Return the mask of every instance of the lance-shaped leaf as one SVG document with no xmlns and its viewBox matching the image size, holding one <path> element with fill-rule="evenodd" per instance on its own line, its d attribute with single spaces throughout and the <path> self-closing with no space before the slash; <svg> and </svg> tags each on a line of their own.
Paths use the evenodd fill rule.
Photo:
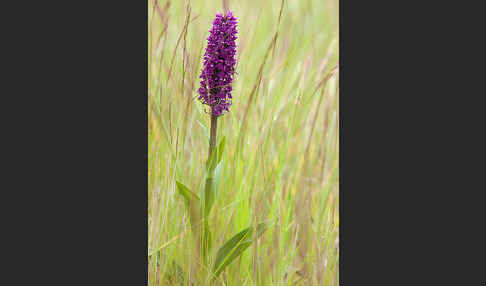
<svg viewBox="0 0 486 286">
<path fill-rule="evenodd" d="M 189 213 L 193 229 L 194 229 L 199 225 L 201 220 L 200 211 L 200 200 L 198 196 L 193 193 L 183 184 L 177 181 L 176 180 L 176 184 L 178 192 L 184 197 L 185 204 Z"/>
<path fill-rule="evenodd" d="M 249 227 L 240 232 L 235 235 L 224 244 L 217 252 L 216 257 L 214 268 L 214 275 L 218 276 L 225 268 L 227 266 L 247 249 L 252 243 L 253 227 Z M 260 223 L 257 227 L 257 237 L 261 236 L 264 232 L 270 225 L 267 223 Z"/>
<path fill-rule="evenodd" d="M 193 193 L 183 184 L 178 181 L 176 181 L 177 189 L 180 194 L 185 198 L 186 202 L 190 203 L 192 201 L 199 201 L 199 197 Z"/>
</svg>

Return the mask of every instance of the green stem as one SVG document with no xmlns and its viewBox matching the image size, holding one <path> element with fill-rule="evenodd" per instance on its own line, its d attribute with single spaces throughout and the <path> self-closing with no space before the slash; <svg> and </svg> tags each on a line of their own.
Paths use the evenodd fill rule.
<svg viewBox="0 0 486 286">
<path fill-rule="evenodd" d="M 211 118 L 210 137 L 209 145 L 208 158 L 208 164 L 210 159 L 212 153 L 214 150 L 216 144 L 217 126 L 217 119 L 218 117 L 212 114 L 211 113 Z"/>
<path fill-rule="evenodd" d="M 201 240 L 202 246 L 202 256 L 205 261 L 210 247 L 211 247 L 211 242 L 208 219 L 208 216 L 213 199 L 212 187 L 213 183 L 213 173 L 215 162 L 218 160 L 211 160 L 212 155 L 215 151 L 217 131 L 217 117 L 211 113 L 211 120 L 210 135 L 208 155 L 207 164 L 207 174 L 205 183 L 204 196 L 204 202 L 202 208 L 203 228 Z"/>
</svg>

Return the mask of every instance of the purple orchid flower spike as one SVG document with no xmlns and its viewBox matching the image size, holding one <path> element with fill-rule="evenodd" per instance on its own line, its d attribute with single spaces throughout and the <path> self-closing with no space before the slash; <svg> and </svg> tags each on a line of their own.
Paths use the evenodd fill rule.
<svg viewBox="0 0 486 286">
<path fill-rule="evenodd" d="M 236 28 L 237 24 L 237 20 L 229 10 L 224 14 L 217 14 L 213 22 L 213 26 L 207 41 L 207 45 L 203 60 L 203 68 L 200 77 L 202 80 L 200 83 L 201 85 L 198 91 L 199 95 L 199 99 L 202 103 L 211 107 L 212 115 L 217 117 L 229 111 L 231 105 L 232 95 L 232 84 L 236 61 L 234 57 L 236 53 L 236 45 L 235 41 L 237 32 Z"/>
</svg>

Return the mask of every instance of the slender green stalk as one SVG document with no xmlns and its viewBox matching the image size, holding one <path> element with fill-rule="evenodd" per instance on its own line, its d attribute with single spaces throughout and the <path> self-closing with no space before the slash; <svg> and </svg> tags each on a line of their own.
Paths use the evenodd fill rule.
<svg viewBox="0 0 486 286">
<path fill-rule="evenodd" d="M 217 121 L 218 117 L 211 112 L 211 116 L 210 121 L 211 121 L 209 146 L 207 162 L 206 161 L 207 168 L 207 172 L 204 191 L 204 201 L 202 209 L 203 229 L 201 239 L 202 249 L 202 257 L 206 262 L 208 251 L 211 246 L 211 239 L 210 235 L 208 219 L 209 213 L 212 203 L 214 196 L 212 191 L 213 179 L 213 171 L 215 166 L 216 161 L 213 155 L 214 155 L 216 143 L 217 131 Z"/>
<path fill-rule="evenodd" d="M 213 152 L 216 144 L 217 126 L 217 121 L 218 117 L 213 114 L 211 114 L 211 118 L 210 137 L 209 145 L 208 158 L 208 165 L 210 160 L 212 152 Z"/>
</svg>

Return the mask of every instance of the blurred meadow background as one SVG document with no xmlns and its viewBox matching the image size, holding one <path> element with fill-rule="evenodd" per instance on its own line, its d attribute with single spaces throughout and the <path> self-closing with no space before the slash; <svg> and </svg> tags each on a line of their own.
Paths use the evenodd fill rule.
<svg viewBox="0 0 486 286">
<path fill-rule="evenodd" d="M 274 0 L 220 1 L 148 0 L 148 249 L 148 285 L 339 285 L 339 280 L 339 122 L 339 35 L 338 0 Z M 238 19 L 237 64 L 233 88 L 233 100 L 230 112 L 218 118 L 217 143 L 225 139 L 221 162 L 216 168 L 214 204 L 208 218 L 213 244 L 209 257 L 214 257 L 219 247 L 239 231 L 262 222 L 268 223 L 268 229 L 260 236 L 216 278 L 211 281 L 214 258 L 203 265 L 198 264 L 198 252 L 183 197 L 177 192 L 176 179 L 197 195 L 203 189 L 204 167 L 207 159 L 210 119 L 207 106 L 202 105 L 197 98 L 204 51 L 215 14 L 224 12 L 225 4 Z"/>
</svg>

